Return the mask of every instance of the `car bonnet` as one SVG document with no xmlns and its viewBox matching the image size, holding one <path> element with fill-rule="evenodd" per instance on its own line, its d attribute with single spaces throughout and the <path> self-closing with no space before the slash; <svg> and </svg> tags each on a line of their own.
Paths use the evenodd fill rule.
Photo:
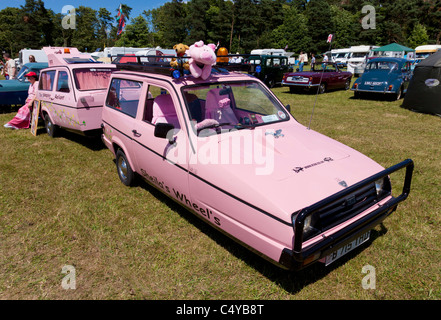
<svg viewBox="0 0 441 320">
<path fill-rule="evenodd" d="M 226 164 L 210 164 L 199 167 L 198 171 L 203 179 L 209 181 L 221 189 L 272 214 L 285 221 L 289 222 L 292 213 L 316 202 L 341 190 L 346 187 L 384 169 L 369 158 L 354 150 L 336 141 L 299 125 L 290 126 L 287 122 L 263 127 L 265 131 L 256 138 L 256 130 L 241 130 L 231 133 L 223 134 L 219 141 L 219 152 L 229 150 L 232 159 L 236 158 L 236 163 Z M 245 143 L 238 147 L 234 142 L 238 134 Z M 252 140 L 252 148 L 246 145 Z"/>
</svg>

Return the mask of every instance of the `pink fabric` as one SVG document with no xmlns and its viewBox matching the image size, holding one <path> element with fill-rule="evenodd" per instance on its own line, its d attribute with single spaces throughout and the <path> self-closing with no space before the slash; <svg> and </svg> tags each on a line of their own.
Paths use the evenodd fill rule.
<svg viewBox="0 0 441 320">
<path fill-rule="evenodd" d="M 153 106 L 153 113 L 152 122 L 153 124 L 160 123 L 168 123 L 173 124 L 175 128 L 180 128 L 180 127 L 176 112 L 171 96 L 168 94 L 161 94 L 154 99 Z"/>
<path fill-rule="evenodd" d="M 15 117 L 10 121 L 6 124 L 9 126 L 16 129 L 24 129 L 29 128 L 30 124 L 32 105 L 34 100 L 36 96 L 36 91 L 38 87 L 38 82 L 34 82 L 34 84 L 29 86 L 28 93 L 28 97 L 27 97 L 25 105 L 21 107 Z"/>
<path fill-rule="evenodd" d="M 209 91 L 206 98 L 205 117 L 207 119 L 213 119 L 221 123 L 229 123 L 233 125 L 237 124 L 238 122 L 237 118 L 230 106 L 231 102 L 230 100 L 226 95 L 222 96 L 219 95 L 220 88 L 216 88 Z"/>
<path fill-rule="evenodd" d="M 79 90 L 89 90 L 102 89 L 107 88 L 110 80 L 111 72 L 101 71 L 80 70 L 75 72 L 75 76 L 77 80 L 77 85 Z"/>
</svg>

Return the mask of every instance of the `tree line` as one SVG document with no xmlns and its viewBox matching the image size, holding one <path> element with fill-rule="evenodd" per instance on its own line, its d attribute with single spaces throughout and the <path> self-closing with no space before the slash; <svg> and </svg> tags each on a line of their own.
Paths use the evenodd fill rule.
<svg viewBox="0 0 441 320">
<path fill-rule="evenodd" d="M 0 11 L 0 49 L 15 55 L 23 48 L 39 49 L 44 46 L 69 46 L 76 47 L 81 51 L 92 52 L 99 48 L 115 46 L 172 48 L 175 43 L 191 44 L 199 40 L 218 44 L 233 52 L 248 53 L 254 48 L 284 48 L 297 53 L 301 51 L 321 53 L 329 49 L 328 34 L 334 34 L 333 48 L 341 48 L 359 44 L 382 45 L 395 42 L 414 48 L 419 45 L 440 43 L 441 33 L 441 0 L 365 0 L 227 0 L 171 0 L 158 8 L 144 11 L 136 17 L 131 17 L 132 8 L 126 4 L 121 4 L 126 21 L 125 29 L 121 35 L 117 35 L 117 8 L 101 8 L 97 10 L 84 6 L 75 7 L 75 28 L 63 28 L 62 23 L 66 15 L 46 8 L 43 0 L 26 0 L 25 5 L 18 8 L 8 7 Z M 362 25 L 369 18 L 369 28 Z M 367 5 L 370 11 L 362 10 Z"/>
</svg>

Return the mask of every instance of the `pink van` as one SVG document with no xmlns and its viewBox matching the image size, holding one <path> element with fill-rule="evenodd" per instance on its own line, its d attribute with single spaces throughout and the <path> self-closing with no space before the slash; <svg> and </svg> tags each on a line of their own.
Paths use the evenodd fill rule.
<svg viewBox="0 0 441 320">
<path fill-rule="evenodd" d="M 53 137 L 59 127 L 86 135 L 99 134 L 101 130 L 101 112 L 111 74 L 115 69 L 115 65 L 99 63 L 88 54 L 81 53 L 75 48 L 47 47 L 43 48 L 48 57 L 49 67 L 41 71 L 39 81 L 39 87 L 36 99 L 41 101 L 41 115 L 44 120 L 47 133 Z"/>
<path fill-rule="evenodd" d="M 286 269 L 297 270 L 316 262 L 330 264 L 369 239 L 371 229 L 388 217 L 409 194 L 413 167 L 413 162 L 409 159 L 386 169 L 368 157 L 297 122 L 290 112 L 263 82 L 247 74 L 232 72 L 214 66 L 210 77 L 205 80 L 171 70 L 168 65 L 117 65 L 119 71 L 112 73 L 103 110 L 103 141 L 115 156 L 118 176 L 125 185 L 132 185 L 137 178 L 143 179 L 208 223 L 275 264 Z M 402 193 L 398 197 L 393 197 L 389 175 L 398 170 L 406 170 Z"/>
</svg>

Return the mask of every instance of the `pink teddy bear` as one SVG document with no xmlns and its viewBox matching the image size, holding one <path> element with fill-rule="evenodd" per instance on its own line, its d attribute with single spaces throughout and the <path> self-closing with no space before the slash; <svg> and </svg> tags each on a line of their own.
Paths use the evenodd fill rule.
<svg viewBox="0 0 441 320">
<path fill-rule="evenodd" d="M 189 69 L 192 75 L 196 78 L 201 78 L 205 80 L 210 76 L 211 72 L 212 66 L 216 64 L 216 56 L 215 51 L 216 45 L 212 44 L 205 45 L 202 40 L 192 44 L 187 52 L 190 56 L 189 63 Z"/>
</svg>

